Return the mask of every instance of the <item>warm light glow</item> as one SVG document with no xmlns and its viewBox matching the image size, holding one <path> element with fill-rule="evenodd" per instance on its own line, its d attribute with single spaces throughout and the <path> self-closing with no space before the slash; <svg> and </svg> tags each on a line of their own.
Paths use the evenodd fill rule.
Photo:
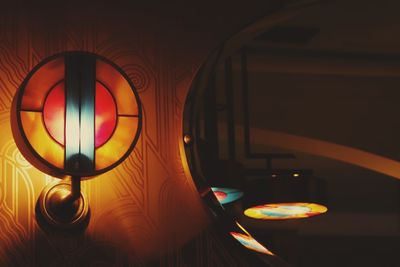
<svg viewBox="0 0 400 267">
<path fill-rule="evenodd" d="M 107 143 L 98 148 L 95 152 L 95 156 L 96 160 L 95 165 L 96 170 L 102 169 L 107 167 L 111 165 L 120 159 L 126 152 L 129 148 L 134 138 L 137 131 L 138 125 L 138 118 L 134 117 L 118 117 L 118 125 L 116 128 L 114 133 Z"/>
<path fill-rule="evenodd" d="M 326 212 L 327 208 L 322 205 L 311 203 L 278 203 L 276 204 L 267 204 L 254 207 L 245 210 L 244 214 L 247 216 L 255 219 L 270 220 L 292 219 L 305 218 L 321 214 Z"/>
<path fill-rule="evenodd" d="M 238 222 L 236 220 L 236 224 L 246 235 L 251 236 L 249 232 Z"/>
<path fill-rule="evenodd" d="M 227 204 L 235 201 L 239 199 L 243 196 L 243 192 L 240 191 L 236 189 L 230 188 L 226 188 L 212 187 L 212 190 L 220 203 L 223 204 Z"/>
<path fill-rule="evenodd" d="M 249 249 L 260 253 L 271 255 L 273 255 L 273 253 L 266 248 L 251 236 L 249 235 L 239 233 L 235 232 L 230 232 L 231 235 L 239 242 L 244 246 Z"/>
<path fill-rule="evenodd" d="M 192 136 L 188 134 L 187 134 L 185 135 L 184 136 L 184 140 L 185 144 L 190 144 L 193 140 L 192 141 Z"/>
<path fill-rule="evenodd" d="M 16 106 L 16 114 L 20 117 L 22 135 L 16 137 L 29 144 L 25 151 L 28 157 L 41 157 L 44 164 L 37 160 L 37 167 L 43 171 L 53 167 L 58 174 L 77 174 L 87 177 L 106 171 L 108 167 L 113 167 L 123 158 L 127 156 L 137 139 L 141 118 L 140 105 L 132 85 L 122 71 L 112 63 L 89 54 L 72 53 L 59 56 L 39 65 L 27 76 L 20 89 Z"/>
<path fill-rule="evenodd" d="M 227 194 L 223 192 L 219 191 L 215 191 L 214 194 L 219 202 L 222 202 L 227 196 Z"/>
<path fill-rule="evenodd" d="M 116 126 L 117 114 L 115 103 L 111 94 L 101 83 L 97 82 L 96 84 L 95 107 L 95 146 L 96 148 L 104 144 L 111 136 Z M 61 82 L 50 91 L 45 101 L 44 107 L 43 109 L 44 123 L 50 135 L 60 144 L 64 146 L 65 105 L 65 101 L 64 82 Z M 76 129 L 70 133 L 75 136 L 79 129 Z"/>
<path fill-rule="evenodd" d="M 45 159 L 50 163 L 59 168 L 63 168 L 64 164 L 64 152 L 63 147 L 52 139 L 49 135 L 44 126 L 42 119 L 42 114 L 39 112 L 22 112 L 20 113 L 23 129 L 30 144 L 33 148 L 41 157 Z"/>
<path fill-rule="evenodd" d="M 299 177 L 301 175 L 299 173 L 295 173 L 294 172 L 293 177 Z"/>
<path fill-rule="evenodd" d="M 138 104 L 134 101 L 135 97 L 130 85 L 126 79 L 122 76 L 120 72 L 111 65 L 105 62 L 98 60 L 96 64 L 96 75 L 97 79 L 109 89 L 114 97 L 117 107 L 118 115 L 138 115 Z"/>
<path fill-rule="evenodd" d="M 97 82 L 96 84 L 95 107 L 95 146 L 96 148 L 104 144 L 111 136 L 116 126 L 117 120 L 117 112 L 114 100 L 111 94 L 101 83 Z"/>
<path fill-rule="evenodd" d="M 64 82 L 61 82 L 55 86 L 49 93 L 45 101 L 43 109 L 44 124 L 50 135 L 53 138 L 60 144 L 64 146 L 64 137 L 65 105 Z"/>
<path fill-rule="evenodd" d="M 25 87 L 24 94 L 22 98 L 21 109 L 23 110 L 30 111 L 34 110 L 37 111 L 41 111 L 43 107 L 46 97 L 50 89 L 58 83 L 64 79 L 65 68 L 64 67 L 64 58 L 60 57 L 50 61 L 38 69 L 32 76 L 27 83 Z"/>
</svg>

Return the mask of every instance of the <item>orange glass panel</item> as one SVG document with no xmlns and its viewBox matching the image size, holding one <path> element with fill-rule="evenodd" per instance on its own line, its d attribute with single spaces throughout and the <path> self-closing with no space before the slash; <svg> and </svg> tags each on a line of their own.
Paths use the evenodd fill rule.
<svg viewBox="0 0 400 267">
<path fill-rule="evenodd" d="M 118 117 L 118 121 L 117 126 L 114 133 L 110 139 L 102 146 L 97 149 L 95 153 L 95 166 L 96 170 L 100 170 L 105 168 L 113 164 L 121 158 L 127 151 L 130 147 L 135 137 L 137 131 L 138 125 L 138 118 L 134 117 Z"/>
<path fill-rule="evenodd" d="M 38 112 L 20 112 L 21 119 L 24 132 L 29 142 L 33 148 L 40 156 L 51 164 L 59 168 L 63 168 L 64 164 L 64 152 L 63 147 L 51 138 L 45 128 L 43 122 L 42 117 L 42 113 Z"/>
<path fill-rule="evenodd" d="M 126 79 L 121 74 L 119 71 L 109 64 L 100 60 L 97 60 L 96 67 L 96 78 L 106 86 L 110 90 L 114 97 L 116 102 L 117 107 L 117 111 L 119 115 L 138 115 L 138 108 L 135 96 L 130 85 Z"/>
<path fill-rule="evenodd" d="M 36 71 L 29 80 L 26 85 L 23 97 L 22 96 L 21 110 L 42 110 L 46 96 L 49 90 L 58 82 L 64 79 L 64 58 L 60 57 L 53 60 L 47 63 Z"/>
</svg>

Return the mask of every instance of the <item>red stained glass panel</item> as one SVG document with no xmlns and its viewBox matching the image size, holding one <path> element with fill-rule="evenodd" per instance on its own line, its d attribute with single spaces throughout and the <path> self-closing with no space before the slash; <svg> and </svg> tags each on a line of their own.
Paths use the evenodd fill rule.
<svg viewBox="0 0 400 267">
<path fill-rule="evenodd" d="M 49 92 L 46 98 L 45 103 L 43 109 L 43 114 L 44 122 L 45 126 L 51 137 L 59 143 L 59 144 L 64 145 L 64 131 L 65 109 L 65 103 L 64 82 L 60 82 Z"/>
<path fill-rule="evenodd" d="M 101 83 L 97 82 L 96 85 L 95 108 L 95 148 L 99 147 L 105 143 L 112 135 L 116 126 L 117 120 L 117 109 L 112 95 Z M 65 120 L 65 98 L 64 83 L 60 82 L 51 90 L 46 98 L 43 110 L 44 124 L 51 137 L 59 143 L 59 144 L 64 145 Z"/>
<path fill-rule="evenodd" d="M 113 133 L 116 126 L 117 120 L 117 111 L 114 99 L 110 92 L 100 83 L 98 81 L 96 84 L 95 109 L 95 146 L 96 148 L 102 145 L 110 138 Z"/>
</svg>

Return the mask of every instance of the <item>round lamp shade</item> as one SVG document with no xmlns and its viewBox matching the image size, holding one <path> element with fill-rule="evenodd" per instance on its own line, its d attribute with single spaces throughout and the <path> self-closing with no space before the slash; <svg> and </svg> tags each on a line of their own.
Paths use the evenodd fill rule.
<svg viewBox="0 0 400 267">
<path fill-rule="evenodd" d="M 141 126 L 141 107 L 139 98 L 136 90 L 126 74 L 120 68 L 110 61 L 94 54 L 83 52 L 66 52 L 46 59 L 33 68 L 21 85 L 14 99 L 12 111 L 12 122 L 14 138 L 21 152 L 34 166 L 43 171 L 54 176 L 61 176 L 68 175 L 86 177 L 102 173 L 115 167 L 126 158 L 134 147 L 139 137 Z"/>
</svg>

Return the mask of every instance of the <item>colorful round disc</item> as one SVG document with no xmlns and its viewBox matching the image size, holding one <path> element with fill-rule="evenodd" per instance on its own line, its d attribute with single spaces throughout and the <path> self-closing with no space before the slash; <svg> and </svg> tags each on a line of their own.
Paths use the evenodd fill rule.
<svg viewBox="0 0 400 267">
<path fill-rule="evenodd" d="M 244 214 L 247 216 L 255 219 L 270 220 L 292 219 L 305 218 L 321 214 L 326 212 L 327 208 L 322 205 L 311 203 L 278 203 L 276 204 L 268 204 L 256 206 L 245 210 Z"/>
</svg>

